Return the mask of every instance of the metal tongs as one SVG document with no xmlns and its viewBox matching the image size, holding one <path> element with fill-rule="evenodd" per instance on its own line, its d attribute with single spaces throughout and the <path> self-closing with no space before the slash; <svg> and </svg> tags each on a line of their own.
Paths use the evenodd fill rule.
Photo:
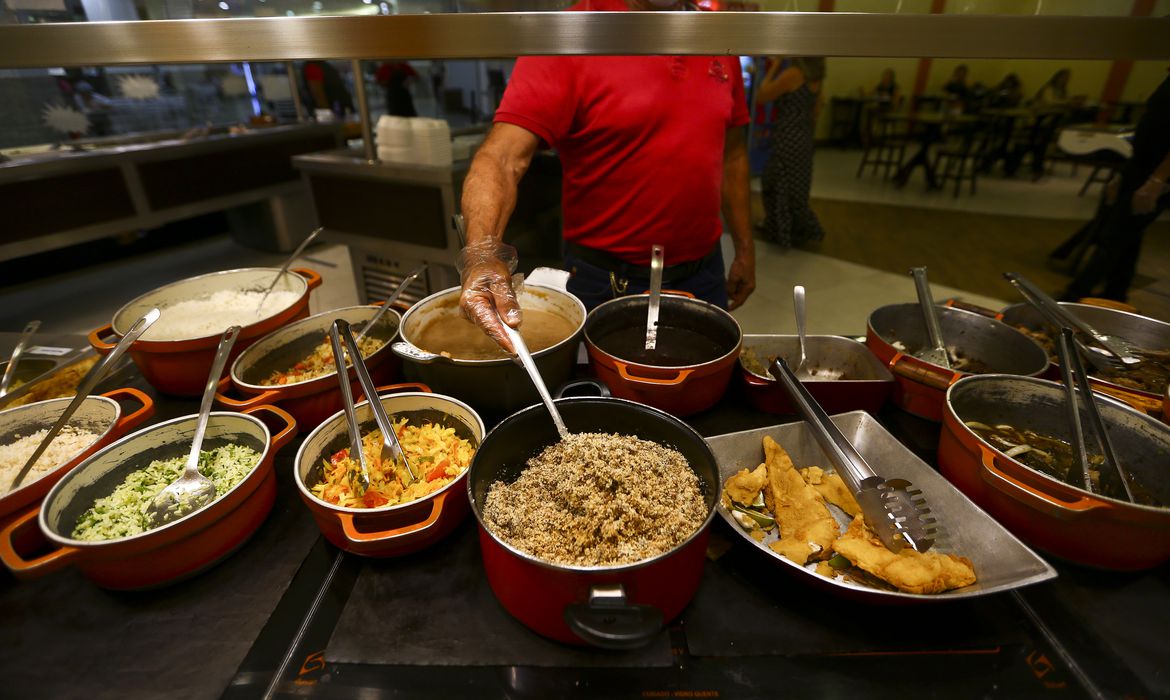
<svg viewBox="0 0 1170 700">
<path fill-rule="evenodd" d="M 1063 327 L 1057 345 L 1058 355 L 1063 371 L 1063 381 L 1067 398 L 1066 402 L 1073 439 L 1073 444 L 1080 472 L 1078 476 L 1081 483 L 1072 483 L 1073 474 L 1069 474 L 1069 483 L 1092 493 L 1097 492 L 1093 489 L 1090 474 L 1090 466 L 1077 398 L 1078 392 L 1081 397 L 1104 458 L 1099 478 L 1101 483 L 1099 491 L 1104 492 L 1107 477 L 1115 488 L 1108 489 L 1114 493 L 1123 493 L 1129 502 L 1135 502 L 1128 473 L 1117 458 L 1099 410 L 1087 375 L 1076 347 L 1075 338 L 1071 329 Z"/>
<path fill-rule="evenodd" d="M 941 326 L 929 286 L 925 267 L 916 267 L 911 269 L 911 273 L 914 279 L 918 300 L 923 313 L 924 321 L 930 346 L 915 353 L 916 357 L 929 363 L 951 369 L 951 364 L 942 335 Z"/>
<path fill-rule="evenodd" d="M 645 350 L 655 350 L 656 346 L 661 299 L 663 267 L 664 263 L 664 249 L 662 245 L 653 245 L 651 255 L 651 268 L 645 346 Z"/>
<path fill-rule="evenodd" d="M 33 466 L 84 400 L 91 393 L 130 346 L 159 319 L 161 313 L 158 308 L 152 308 L 133 324 L 111 352 L 84 377 L 73 398 L 13 480 L 9 491 L 15 491 Z"/>
<path fill-rule="evenodd" d="M 1088 351 L 1107 358 L 1111 368 L 1128 369 L 1136 366 L 1143 361 L 1133 353 L 1134 348 L 1132 344 L 1122 338 L 1104 335 L 1089 324 L 1059 304 L 1051 297 L 1023 276 L 1012 272 L 1004 272 L 1004 277 L 1019 290 L 1026 300 L 1040 311 L 1048 321 L 1058 327 L 1075 329 L 1093 340 L 1100 348 L 1086 347 Z M 1094 359 L 1093 355 L 1089 355 L 1090 359 Z"/>
<path fill-rule="evenodd" d="M 937 528 L 936 521 L 920 491 L 904 479 L 886 479 L 876 474 L 852 444 L 848 441 L 822 408 L 798 380 L 783 358 L 777 358 L 771 365 L 771 372 L 786 388 L 800 414 L 809 425 L 814 437 L 854 496 L 861 508 L 865 521 L 890 551 L 899 552 L 907 545 L 919 552 L 925 552 L 934 544 Z"/>
<path fill-rule="evenodd" d="M 342 319 L 336 319 L 330 329 L 330 338 L 346 416 L 351 446 L 350 454 L 360 469 L 349 471 L 350 490 L 357 496 L 363 496 L 370 485 L 369 470 L 362 447 L 362 438 L 345 361 L 345 353 L 342 347 L 343 340 L 382 438 L 382 443 L 379 458 L 382 462 L 396 462 L 400 460 L 406 469 L 410 483 L 419 478 L 408 461 L 397 439 L 392 421 L 386 413 L 350 328 L 350 324 Z"/>
</svg>

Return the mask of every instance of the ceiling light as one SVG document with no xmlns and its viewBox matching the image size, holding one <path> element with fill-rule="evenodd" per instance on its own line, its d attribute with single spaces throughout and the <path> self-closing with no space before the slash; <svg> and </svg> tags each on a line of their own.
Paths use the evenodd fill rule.
<svg viewBox="0 0 1170 700">
<path fill-rule="evenodd" d="M 226 11 L 230 9 L 230 8 L 229 4 L 225 1 L 221 1 L 218 3 L 218 7 L 222 10 Z"/>
</svg>

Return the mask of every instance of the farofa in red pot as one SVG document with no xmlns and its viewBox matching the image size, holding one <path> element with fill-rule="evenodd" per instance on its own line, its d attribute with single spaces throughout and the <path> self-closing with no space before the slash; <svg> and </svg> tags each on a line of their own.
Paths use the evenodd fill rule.
<svg viewBox="0 0 1170 700">
<path fill-rule="evenodd" d="M 408 424 L 408 419 L 402 418 L 394 422 L 396 434 L 406 456 L 419 478 L 412 482 L 403 464 L 380 461 L 382 434 L 376 429 L 363 436 L 363 451 L 369 473 L 370 485 L 363 497 L 356 497 L 349 487 L 348 472 L 357 467 L 347 448 L 334 453 L 324 464 L 324 479 L 309 489 L 314 496 L 331 504 L 352 508 L 376 508 L 403 504 L 420 499 L 443 488 L 467 469 L 475 450 L 469 441 L 458 436 L 453 428 L 446 428 L 427 421 L 418 426 Z"/>
</svg>

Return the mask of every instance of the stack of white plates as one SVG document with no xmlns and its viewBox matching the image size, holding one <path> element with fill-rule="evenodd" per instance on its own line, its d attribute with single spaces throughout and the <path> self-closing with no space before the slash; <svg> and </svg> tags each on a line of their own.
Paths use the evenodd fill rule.
<svg viewBox="0 0 1170 700">
<path fill-rule="evenodd" d="M 414 157 L 413 148 L 413 131 L 410 118 L 387 115 L 383 115 L 379 120 L 376 127 L 376 138 L 378 158 L 383 161 L 404 162 L 412 162 Z"/>
<path fill-rule="evenodd" d="M 450 165 L 452 161 L 452 154 L 450 130 L 448 123 L 444 120 L 418 117 L 410 120 L 413 128 L 413 162 L 420 164 L 435 165 Z"/>
</svg>

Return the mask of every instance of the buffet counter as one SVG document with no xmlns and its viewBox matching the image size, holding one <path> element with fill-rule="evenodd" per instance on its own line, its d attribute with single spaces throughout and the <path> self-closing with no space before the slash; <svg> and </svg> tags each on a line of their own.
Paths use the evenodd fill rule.
<svg viewBox="0 0 1170 700">
<path fill-rule="evenodd" d="M 340 126 L 311 124 L 260 128 L 236 134 L 220 133 L 198 135 L 160 134 L 151 138 L 87 143 L 84 147 L 20 155 L 0 163 L 0 201 L 14 203 L 5 207 L 6 223 L 0 242 L 0 261 L 106 236 L 148 228 L 196 215 L 280 199 L 285 207 L 295 206 L 284 199 L 299 200 L 300 184 L 290 159 L 298 154 L 335 148 L 341 143 Z"/>
<path fill-rule="evenodd" d="M 275 509 L 247 544 L 213 569 L 156 591 L 112 592 L 96 587 L 73 568 L 28 582 L 0 574 L 0 647 L 4 652 L 2 694 L 20 697 L 255 697 L 276 695 L 322 697 L 739 697 L 816 696 L 904 697 L 911 692 L 951 696 L 1155 697 L 1169 695 L 1164 634 L 1170 623 L 1170 588 L 1165 567 L 1133 574 L 1094 571 L 1056 562 L 1059 578 L 1016 591 L 957 601 L 874 606 L 813 587 L 753 548 L 717 518 L 699 593 L 680 617 L 642 650 L 618 652 L 566 646 L 541 638 L 510 617 L 493 597 L 483 574 L 474 520 L 469 518 L 449 537 L 417 554 L 388 559 L 366 559 L 339 551 L 322 540 L 292 481 L 294 454 L 306 430 L 276 457 L 278 491 Z M 794 417 L 753 411 L 738 382 L 716 406 L 687 420 L 705 437 L 792 421 Z M 939 427 L 888 405 L 879 415 L 880 422 L 919 456 L 932 463 Z M 154 424 L 197 410 L 196 400 L 162 397 L 129 365 L 103 384 L 138 388 L 155 399 Z"/>
</svg>

